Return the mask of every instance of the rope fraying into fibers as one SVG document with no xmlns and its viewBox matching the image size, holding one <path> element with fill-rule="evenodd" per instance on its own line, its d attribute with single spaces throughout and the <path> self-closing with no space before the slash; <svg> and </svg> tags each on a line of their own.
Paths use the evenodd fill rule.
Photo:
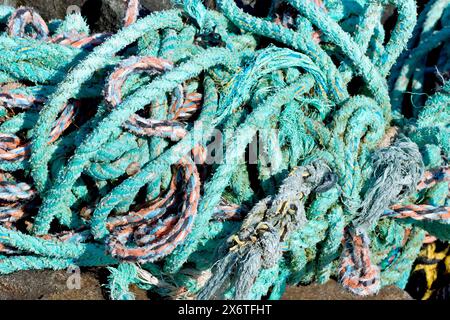
<svg viewBox="0 0 450 320">
<path fill-rule="evenodd" d="M 366 1 L 294 0 L 272 1 L 266 16 L 256 17 L 240 9 L 233 0 L 216 0 L 217 11 L 208 9 L 200 0 L 174 0 L 174 9 L 141 16 L 139 0 L 129 0 L 123 29 L 115 34 L 92 34 L 85 20 L 77 12 L 46 23 L 33 8 L 0 6 L 0 253 L 0 274 L 37 269 L 64 269 L 71 266 L 108 268 L 111 299 L 133 299 L 132 284 L 166 299 L 280 299 L 287 285 L 304 285 L 336 278 L 343 287 L 357 295 L 375 295 L 381 287 L 394 284 L 404 289 L 423 242 L 450 241 L 449 159 L 450 155 L 450 1 L 432 0 L 418 10 L 415 0 Z"/>
</svg>

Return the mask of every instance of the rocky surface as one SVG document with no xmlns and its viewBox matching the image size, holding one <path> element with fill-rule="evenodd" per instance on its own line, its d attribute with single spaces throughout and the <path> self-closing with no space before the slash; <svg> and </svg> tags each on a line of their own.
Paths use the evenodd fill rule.
<svg viewBox="0 0 450 320">
<path fill-rule="evenodd" d="M 82 14 L 87 20 L 91 28 L 92 32 L 98 32 L 115 31 L 121 28 L 122 24 L 122 20 L 125 14 L 127 0 L 0 0 L 1 3 L 17 7 L 20 6 L 29 6 L 35 8 L 46 21 L 53 19 L 63 19 L 68 11 L 76 10 L 80 10 Z M 260 16 L 266 14 L 269 8 L 265 1 L 247 0 L 236 0 L 237 4 L 247 12 Z M 144 15 L 154 11 L 166 10 L 172 8 L 171 0 L 141 0 L 141 14 Z M 205 0 L 204 3 L 210 8 L 215 8 L 215 0 Z"/>
<path fill-rule="evenodd" d="M 77 282 L 72 273 L 65 271 L 55 271 L 43 270 L 41 271 L 22 271 L 10 275 L 0 276 L 0 300 L 21 300 L 25 299 L 32 300 L 104 300 L 109 295 L 103 285 L 106 276 L 96 270 L 82 271 L 78 287 Z M 412 299 L 405 291 L 393 286 L 383 288 L 377 296 L 363 298 L 355 296 L 345 291 L 334 281 L 330 281 L 323 285 L 313 284 L 308 286 L 292 287 L 288 288 L 283 298 L 285 300 L 359 300 L 363 299 L 374 300 L 408 300 Z M 148 300 L 146 292 L 134 286 L 130 289 L 134 293 L 137 300 Z"/>
<path fill-rule="evenodd" d="M 96 274 L 92 272 L 83 272 L 78 287 L 74 281 L 73 274 L 65 271 L 55 271 L 44 270 L 40 271 L 23 271 L 8 275 L 0 276 L 0 300 L 35 300 L 39 299 L 50 300 L 60 299 L 69 300 L 93 300 L 104 299 L 103 292 Z"/>
<path fill-rule="evenodd" d="M 93 32 L 115 31 L 122 26 L 122 20 L 125 15 L 126 5 L 126 0 L 0 0 L 1 3 L 17 7 L 20 6 L 30 6 L 37 10 L 46 21 L 53 19 L 63 19 L 68 11 L 76 10 L 80 10 L 82 14 L 87 20 Z M 142 7 L 141 12 L 144 14 L 150 12 L 168 9 L 172 7 L 170 0 L 141 0 Z"/>
<path fill-rule="evenodd" d="M 96 270 L 83 271 L 78 278 L 74 277 L 74 273 L 64 270 L 60 271 L 42 270 L 37 271 L 22 271 L 9 275 L 0 276 L 0 300 L 104 300 L 108 297 L 108 293 L 103 284 L 106 275 Z M 137 300 L 148 300 L 146 292 L 132 285 L 131 290 L 134 293 Z"/>
<path fill-rule="evenodd" d="M 330 280 L 325 284 L 321 285 L 317 284 L 312 284 L 308 286 L 289 287 L 283 297 L 283 300 L 412 300 L 411 296 L 405 291 L 395 286 L 384 287 L 377 295 L 368 297 L 362 297 L 356 296 L 346 291 L 334 280 Z"/>
<path fill-rule="evenodd" d="M 15 2 L 15 7 L 22 6 L 26 6 L 31 7 L 38 11 L 41 16 L 47 21 L 56 18 L 61 19 L 65 17 L 67 11 L 70 6 L 76 6 L 82 8 L 85 3 L 90 0 L 12 0 L 14 1 L 8 0 L 11 2 Z"/>
</svg>

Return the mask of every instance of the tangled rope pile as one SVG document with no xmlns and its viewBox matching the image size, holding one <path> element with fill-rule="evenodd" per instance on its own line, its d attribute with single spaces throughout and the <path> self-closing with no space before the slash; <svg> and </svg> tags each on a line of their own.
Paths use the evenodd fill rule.
<svg viewBox="0 0 450 320">
<path fill-rule="evenodd" d="M 176 9 L 154 13 L 138 19 L 139 1 L 129 0 L 123 29 L 116 34 L 90 34 L 89 27 L 78 13 L 47 23 L 32 9 L 0 6 L 0 21 L 5 31 L 0 37 L 0 274 L 33 269 L 63 269 L 72 266 L 110 268 L 109 288 L 112 299 L 132 299 L 131 283 L 166 299 L 239 299 L 280 299 L 287 284 L 325 283 L 331 276 L 356 295 L 373 295 L 383 286 L 394 284 L 404 288 L 425 237 L 450 240 L 449 180 L 450 128 L 450 82 L 444 80 L 450 70 L 450 8 L 448 0 L 431 0 L 420 11 L 418 18 L 415 0 L 325 1 L 293 0 L 273 1 L 267 17 L 256 17 L 242 11 L 232 0 L 217 0 L 217 11 L 208 9 L 198 0 L 174 0 Z M 248 160 L 254 153 L 255 139 L 259 153 L 254 162 Z M 390 23 L 386 23 L 387 12 L 392 12 Z"/>
</svg>

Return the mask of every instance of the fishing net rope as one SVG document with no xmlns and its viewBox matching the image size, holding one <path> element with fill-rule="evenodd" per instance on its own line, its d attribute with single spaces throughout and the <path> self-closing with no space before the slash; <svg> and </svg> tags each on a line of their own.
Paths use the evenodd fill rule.
<svg viewBox="0 0 450 320">
<path fill-rule="evenodd" d="M 139 0 L 130 0 L 120 32 L 92 34 L 83 17 L 77 12 L 47 23 L 31 8 L 0 7 L 0 275 L 22 270 L 106 267 L 110 272 L 108 288 L 112 299 L 133 299 L 132 284 L 164 299 L 280 299 L 287 285 L 323 283 L 334 277 L 349 291 L 359 295 L 375 295 L 381 287 L 394 284 L 404 289 L 424 239 L 450 240 L 449 160 L 450 146 L 450 83 L 446 79 L 450 70 L 450 0 L 431 0 L 418 9 L 415 0 L 288 0 L 272 1 L 267 15 L 261 18 L 242 11 L 233 0 L 217 0 L 215 11 L 208 8 L 199 0 L 174 0 L 174 9 L 139 17 Z"/>
</svg>

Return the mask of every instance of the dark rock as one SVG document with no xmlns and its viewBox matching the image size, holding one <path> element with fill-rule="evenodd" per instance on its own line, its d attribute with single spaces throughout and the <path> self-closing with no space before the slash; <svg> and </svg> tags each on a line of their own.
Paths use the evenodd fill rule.
<svg viewBox="0 0 450 320">
<path fill-rule="evenodd" d="M 286 291 L 282 299 L 285 300 L 412 300 L 412 299 L 407 292 L 395 286 L 384 287 L 377 295 L 368 297 L 362 297 L 354 295 L 346 291 L 334 280 L 330 280 L 325 284 L 321 285 L 317 284 L 312 284 L 307 286 L 289 287 Z"/>
<path fill-rule="evenodd" d="M 0 300 L 34 300 L 38 299 L 51 300 L 104 300 L 100 283 L 94 272 L 82 272 L 79 289 L 70 289 L 70 283 L 72 274 L 65 271 L 38 270 L 40 271 L 22 271 L 9 275 L 0 276 Z"/>
<path fill-rule="evenodd" d="M 27 6 L 32 7 L 47 21 L 54 19 L 63 19 L 69 11 L 79 10 L 87 20 L 92 32 L 115 32 L 122 27 L 127 5 L 127 0 L 0 0 L 0 2 L 17 7 L 20 6 Z M 238 6 L 247 12 L 257 16 L 266 16 L 270 6 L 267 0 L 236 0 Z M 141 0 L 141 15 L 145 15 L 155 11 L 167 10 L 173 8 L 171 0 Z M 205 0 L 204 3 L 210 8 L 215 9 L 215 0 Z"/>
<path fill-rule="evenodd" d="M 10 4 L 16 7 L 21 6 L 26 6 L 34 8 L 46 21 L 53 19 L 63 19 L 71 8 L 71 6 L 76 6 L 81 9 L 88 0 L 14 0 L 15 4 Z"/>
<path fill-rule="evenodd" d="M 68 11 L 79 8 L 82 14 L 87 20 L 93 32 L 116 31 L 122 27 L 122 21 L 125 15 L 127 3 L 127 0 L 2 0 L 8 2 L 8 4 L 16 7 L 21 6 L 27 6 L 32 7 L 37 10 L 42 17 L 47 21 L 54 19 L 63 19 L 66 15 Z M 145 14 L 154 11 L 170 9 L 172 5 L 170 0 L 141 0 L 141 4 L 142 8 L 141 13 Z"/>
<path fill-rule="evenodd" d="M 0 300 L 105 300 L 108 296 L 108 292 L 102 282 L 106 282 L 106 277 L 102 275 L 106 269 L 93 268 L 88 271 L 82 271 L 78 289 L 73 287 L 74 282 L 71 276 L 74 274 L 64 270 L 58 271 L 47 270 L 31 271 L 22 271 L 9 275 L 0 276 Z M 148 300 L 147 292 L 132 284 L 129 289 L 135 296 L 135 300 Z"/>
<path fill-rule="evenodd" d="M 166 10 L 172 8 L 172 4 L 170 0 L 141 0 L 141 5 L 148 10 L 152 12 L 153 11 L 157 11 Z"/>
<path fill-rule="evenodd" d="M 104 300 L 107 295 L 107 291 L 100 280 L 102 278 L 98 269 L 94 269 L 96 268 L 81 272 L 81 279 L 79 289 L 70 289 L 70 278 L 72 274 L 64 270 L 60 271 L 43 270 L 37 271 L 23 271 L 8 275 L 0 276 L 0 300 L 35 300 L 39 299 L 46 300 Z M 283 297 L 282 300 L 411 300 L 412 298 L 404 291 L 394 286 L 389 286 L 382 289 L 378 295 L 364 298 L 352 294 L 346 291 L 335 281 L 332 280 L 323 285 L 314 284 L 307 286 L 289 287 Z M 129 288 L 135 295 L 136 300 L 149 300 L 146 292 L 133 285 Z"/>
<path fill-rule="evenodd" d="M 125 16 L 126 8 L 126 2 L 122 0 L 87 0 L 82 9 L 82 15 L 86 18 L 89 25 L 94 32 L 116 31 L 122 27 L 122 21 Z"/>
</svg>

